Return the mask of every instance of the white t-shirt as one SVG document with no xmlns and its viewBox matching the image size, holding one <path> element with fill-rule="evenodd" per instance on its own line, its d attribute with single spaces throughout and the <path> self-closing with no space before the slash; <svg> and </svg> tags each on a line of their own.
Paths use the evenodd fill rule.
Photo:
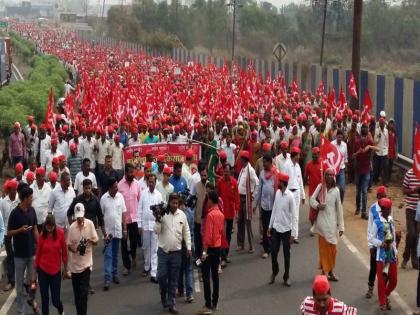
<svg viewBox="0 0 420 315">
<path fill-rule="evenodd" d="M 79 172 L 78 172 L 75 178 L 74 189 L 75 190 L 77 191 L 77 195 L 81 195 L 83 192 L 83 181 L 86 179 L 90 179 L 92 182 L 92 187 L 93 189 L 97 189 L 97 183 L 95 175 L 91 172 L 90 171 L 88 176 L 84 176 L 83 172 L 81 171 Z"/>
</svg>

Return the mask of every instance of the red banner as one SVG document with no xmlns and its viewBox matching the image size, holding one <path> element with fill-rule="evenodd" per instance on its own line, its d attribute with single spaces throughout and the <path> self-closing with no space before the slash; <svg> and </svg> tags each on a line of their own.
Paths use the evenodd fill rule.
<svg viewBox="0 0 420 315">
<path fill-rule="evenodd" d="M 189 149 L 193 151 L 193 163 L 197 163 L 201 159 L 200 152 L 200 144 L 194 144 L 162 143 L 157 144 L 144 144 L 126 147 L 124 150 L 124 163 L 130 162 L 136 166 L 140 165 L 144 165 L 146 158 L 146 154 L 151 154 L 155 161 L 158 155 L 165 155 L 165 162 L 168 166 L 172 166 L 176 162 L 184 162 L 186 153 Z"/>
</svg>

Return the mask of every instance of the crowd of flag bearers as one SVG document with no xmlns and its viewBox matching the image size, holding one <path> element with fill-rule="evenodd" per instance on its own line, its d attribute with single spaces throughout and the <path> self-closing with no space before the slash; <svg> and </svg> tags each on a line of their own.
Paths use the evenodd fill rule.
<svg viewBox="0 0 420 315">
<path fill-rule="evenodd" d="M 162 307 L 177 315 L 176 297 L 184 297 L 188 303 L 193 302 L 192 268 L 199 267 L 204 285 L 205 304 L 199 314 L 210 314 L 219 308 L 219 275 L 230 263 L 232 233 L 236 233 L 236 252 L 254 253 L 256 244 L 253 217 L 258 216 L 263 260 L 271 256 L 272 270 L 268 282 L 273 285 L 279 272 L 278 253 L 283 245 L 284 267 L 282 282 L 287 288 L 292 285 L 290 267 L 292 244 L 299 244 L 299 219 L 304 203 L 308 204 L 312 236 L 317 235 L 320 274 L 314 279 L 313 296 L 305 299 L 301 307 L 302 314 L 356 314 L 357 310 L 331 297 L 329 281 L 340 281 L 335 271 L 338 240 L 344 233 L 343 205 L 346 183 L 352 182 L 356 185 L 355 214 L 368 221 L 368 237 L 371 261 L 367 298 L 372 297 L 376 273 L 378 281 L 378 297 L 381 310 L 391 309 L 389 296 L 397 284 L 397 236 L 391 215 L 392 201 L 385 196 L 397 150 L 395 122 L 381 111 L 379 120 L 370 114 L 371 102 L 367 92 L 362 111 L 349 109 L 343 89 L 336 98 L 334 88 L 327 93 L 322 82 L 315 93 L 300 91 L 296 82 L 287 87 L 282 76 L 265 80 L 258 76 L 251 65 L 245 70 L 235 66 L 230 76 L 228 68 L 196 64 L 180 65 L 167 58 L 147 58 L 144 54 L 122 49 L 116 50 L 82 41 L 75 34 L 25 23 L 13 23 L 12 28 L 35 43 L 40 51 L 58 56 L 70 73 L 65 96 L 55 107 L 52 91 L 44 123 L 37 125 L 31 115 L 23 128 L 17 121 L 8 140 L 8 154 L 16 175 L 5 182 L 0 205 L 7 258 L 7 291 L 16 286 L 20 314 L 24 313 L 24 289 L 38 281 L 42 299 L 42 314 L 48 314 L 48 287 L 51 292 L 51 301 L 61 315 L 64 311 L 60 299 L 61 273 L 72 279 L 77 315 L 87 314 L 88 293 L 92 291 L 89 281 L 93 264 L 92 253 L 102 235 L 104 245 L 104 291 L 120 283 L 120 268 L 126 278 L 139 265 L 138 246 L 142 247 L 143 275 L 159 285 Z M 146 155 L 142 163 L 132 164 L 124 161 L 124 150 L 127 146 L 159 143 L 200 143 L 200 159 L 195 164 L 192 150 L 187 151 L 182 162 L 171 163 L 164 155 Z M 420 181 L 414 169 L 408 172 L 404 181 L 410 227 L 403 266 L 412 258 L 413 267 L 419 267 L 416 251 L 417 236 L 411 227 L 417 220 Z M 378 202 L 369 209 L 366 194 L 379 182 L 383 185 L 378 192 Z M 167 212 L 157 214 L 154 207 L 163 203 Z M 30 296 L 29 304 L 36 311 L 40 311 L 37 302 Z M 21 254 L 20 239 L 31 245 Z M 352 80 L 349 94 L 357 98 Z M 31 212 L 31 222 L 21 218 Z M 22 278 L 26 269 L 30 279 Z M 47 263 L 48 254 L 55 258 Z M 195 203 L 188 202 L 193 195 Z"/>
</svg>

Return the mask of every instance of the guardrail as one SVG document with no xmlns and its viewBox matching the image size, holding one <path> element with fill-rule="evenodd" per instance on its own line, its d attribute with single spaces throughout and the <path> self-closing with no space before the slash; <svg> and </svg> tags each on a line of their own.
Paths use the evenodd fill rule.
<svg viewBox="0 0 420 315">
<path fill-rule="evenodd" d="M 18 68 L 17 68 L 15 64 L 12 64 L 12 72 L 15 77 L 17 81 L 24 81 L 24 79 Z"/>
<path fill-rule="evenodd" d="M 398 153 L 397 159 L 395 163 L 395 165 L 405 170 L 406 171 L 411 168 L 412 168 L 413 164 L 413 160 L 403 155 L 399 154 Z"/>
</svg>

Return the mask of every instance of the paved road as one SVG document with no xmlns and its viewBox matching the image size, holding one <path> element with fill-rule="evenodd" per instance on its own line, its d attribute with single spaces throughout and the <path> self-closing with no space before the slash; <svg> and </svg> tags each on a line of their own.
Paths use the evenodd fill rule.
<svg viewBox="0 0 420 315">
<path fill-rule="evenodd" d="M 291 275 L 292 287 L 286 288 L 279 281 L 273 285 L 267 285 L 271 270 L 270 260 L 264 260 L 260 258 L 258 250 L 253 254 L 244 253 L 238 254 L 233 251 L 232 256 L 232 262 L 221 277 L 221 288 L 220 305 L 218 314 L 230 314 L 253 315 L 257 312 L 262 315 L 299 314 L 298 310 L 300 303 L 304 297 L 311 294 L 311 283 L 314 275 L 318 274 L 317 265 L 318 256 L 317 239 L 309 236 L 308 230 L 310 226 L 306 223 L 307 211 L 306 207 L 301 213 L 300 234 L 300 244 L 292 246 L 291 267 Z M 159 302 L 159 287 L 141 276 L 142 267 L 138 267 L 129 277 L 121 277 L 121 284 L 112 286 L 109 292 L 102 291 L 102 265 L 101 248 L 97 248 L 94 260 L 95 265 L 91 281 L 96 293 L 89 297 L 89 314 L 122 314 L 126 315 L 137 314 L 164 314 Z M 366 287 L 367 269 L 342 241 L 339 246 L 336 272 L 341 281 L 332 284 L 333 295 L 358 308 L 360 314 L 385 314 L 378 311 L 376 295 L 370 301 L 364 298 Z M 198 284 L 201 292 L 195 292 L 195 304 L 186 304 L 179 299 L 178 309 L 183 314 L 196 314 L 203 304 L 202 282 Z M 71 284 L 67 279 L 62 285 L 62 296 L 65 307 L 66 314 L 75 314 Z M 406 314 L 394 301 L 393 310 L 386 313 L 399 315 Z M 280 276 L 282 273 L 282 257 L 280 254 Z M 15 306 L 6 314 L 15 314 Z M 256 223 L 254 219 L 254 231 L 257 231 Z M 55 310 L 51 310 L 51 314 L 56 314 Z M 234 243 L 232 248 L 237 248 Z"/>
</svg>

